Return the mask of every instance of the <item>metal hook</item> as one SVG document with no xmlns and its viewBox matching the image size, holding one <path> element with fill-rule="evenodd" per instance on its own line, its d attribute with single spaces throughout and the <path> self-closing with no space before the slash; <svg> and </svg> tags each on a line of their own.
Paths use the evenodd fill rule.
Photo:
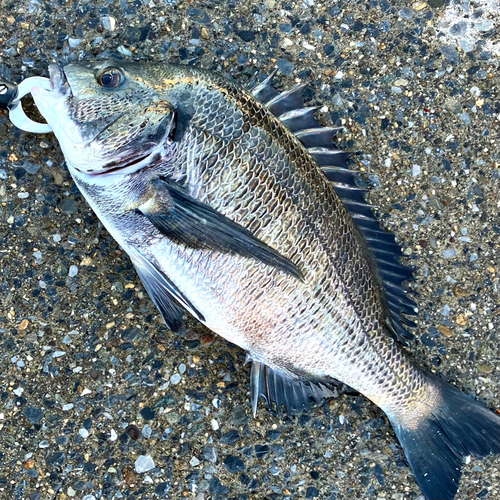
<svg viewBox="0 0 500 500">
<path fill-rule="evenodd" d="M 30 93 L 34 86 L 38 86 L 46 90 L 52 90 L 52 86 L 49 79 L 44 77 L 31 77 L 22 81 L 17 87 L 17 95 L 16 97 L 9 106 L 9 117 L 11 122 L 18 128 L 25 131 L 35 133 L 47 133 L 52 132 L 52 128 L 47 124 L 36 122 L 27 117 L 21 105 L 21 98 Z"/>
</svg>

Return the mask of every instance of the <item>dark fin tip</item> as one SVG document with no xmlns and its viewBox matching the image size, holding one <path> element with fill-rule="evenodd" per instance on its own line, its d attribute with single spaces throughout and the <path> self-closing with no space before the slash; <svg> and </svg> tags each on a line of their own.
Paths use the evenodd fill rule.
<svg viewBox="0 0 500 500">
<path fill-rule="evenodd" d="M 427 500 L 453 500 L 458 489 L 464 458 L 469 455 L 481 457 L 500 453 L 500 417 L 481 403 L 472 399 L 448 383 L 432 375 L 431 382 L 440 389 L 442 401 L 436 410 L 414 430 L 408 429 L 391 420 L 417 482 Z"/>
</svg>

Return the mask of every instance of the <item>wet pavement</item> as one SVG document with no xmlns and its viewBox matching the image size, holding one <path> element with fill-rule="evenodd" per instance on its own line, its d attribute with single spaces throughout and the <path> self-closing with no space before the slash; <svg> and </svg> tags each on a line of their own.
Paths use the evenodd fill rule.
<svg viewBox="0 0 500 500">
<path fill-rule="evenodd" d="M 205 499 L 423 499 L 384 414 L 362 397 L 342 395 L 300 417 L 280 419 L 261 406 L 257 419 L 252 419 L 249 398 L 249 370 L 244 353 L 189 319 L 181 336 L 167 331 L 129 261 L 96 218 L 72 182 L 54 136 L 26 134 L 12 127 L 4 114 L 0 117 L 0 498 L 11 499 L 188 498 Z M 480 0 L 476 3 L 359 1 L 261 2 L 110 1 L 100 8 L 88 2 L 0 1 L 0 73 L 18 83 L 25 76 L 46 75 L 48 63 L 112 58 L 192 64 L 223 72 L 245 84 L 257 70 L 261 77 L 278 67 L 277 87 L 288 88 L 295 82 L 308 82 L 307 105 L 318 105 L 322 123 L 344 127 L 338 146 L 353 152 L 351 169 L 359 170 L 385 228 L 394 230 L 415 273 L 414 289 L 419 307 L 416 340 L 408 347 L 416 359 L 493 408 L 500 408 L 499 323 L 500 152 L 498 146 L 500 115 L 498 66 L 500 53 L 498 1 Z M 457 499 L 500 499 L 500 472 L 498 457 L 466 464 Z"/>
</svg>

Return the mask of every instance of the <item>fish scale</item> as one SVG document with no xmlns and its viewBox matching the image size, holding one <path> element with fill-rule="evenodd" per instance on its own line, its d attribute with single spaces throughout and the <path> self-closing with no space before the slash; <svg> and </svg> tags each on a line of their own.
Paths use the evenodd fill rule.
<svg viewBox="0 0 500 500">
<path fill-rule="evenodd" d="M 369 258 L 362 251 L 362 246 L 357 242 L 351 220 L 342 206 L 333 190 L 305 150 L 263 105 L 249 100 L 248 115 L 260 117 L 260 121 L 253 120 L 260 130 L 260 140 L 257 147 L 264 144 L 263 157 L 250 168 L 241 168 L 245 154 L 252 156 L 253 152 L 248 146 L 254 134 L 238 135 L 242 155 L 236 155 L 238 161 L 227 161 L 232 155 L 219 153 L 223 161 L 204 169 L 206 162 L 200 161 L 194 168 L 199 170 L 199 179 L 209 179 L 208 185 L 200 184 L 197 193 L 200 199 L 244 226 L 252 226 L 252 233 L 296 263 L 300 269 L 311 269 L 313 262 L 324 261 L 331 274 L 326 280 L 324 289 L 315 291 L 315 299 L 323 305 L 325 324 L 321 331 L 314 331 L 314 337 L 325 335 L 321 344 L 335 344 L 335 333 L 340 336 L 340 342 L 344 347 L 347 366 L 330 367 L 330 372 L 323 366 L 324 352 L 318 347 L 318 361 L 313 359 L 311 349 L 305 361 L 295 356 L 292 362 L 280 356 L 280 361 L 297 368 L 299 372 L 319 379 L 329 377 L 339 379 L 366 394 L 366 388 L 360 386 L 357 375 L 350 373 L 359 362 L 352 362 L 348 354 L 354 347 L 358 336 L 370 336 L 376 343 L 378 337 L 385 339 L 387 334 L 382 330 L 383 314 L 379 299 L 380 292 L 372 277 Z M 219 94 L 207 92 L 204 87 L 201 92 L 194 92 L 192 105 L 199 115 L 210 117 L 201 133 L 195 134 L 198 141 L 203 141 L 208 133 L 222 141 L 235 140 L 226 132 L 221 135 L 219 127 L 212 127 L 213 123 L 221 123 L 233 104 Z M 275 347 L 272 340 L 282 351 L 284 338 L 292 337 L 291 352 L 297 350 L 293 345 L 296 333 L 288 323 L 282 324 L 276 333 L 272 332 L 267 321 L 250 331 L 238 323 L 237 317 L 241 314 L 237 302 L 231 301 L 236 329 L 254 345 L 253 337 L 260 338 L 264 333 L 270 354 L 266 354 L 261 347 L 261 361 L 272 366 L 279 366 L 273 361 Z M 274 231 L 268 227 L 262 232 L 262 225 L 251 224 L 260 220 L 252 205 L 267 213 L 266 205 L 281 195 L 291 200 L 287 210 L 289 225 L 285 233 L 277 223 Z M 305 301 L 307 312 L 313 306 L 306 298 L 310 289 L 315 289 L 314 276 L 296 295 L 296 306 L 288 313 L 303 326 L 307 325 L 307 320 L 300 321 L 300 315 L 296 313 Z M 238 282 L 235 286 L 241 287 L 249 297 L 266 295 L 266 289 L 255 276 L 249 284 Z M 261 181 L 243 201 L 237 191 L 241 184 L 239 179 L 247 174 Z M 359 321 L 339 329 L 332 329 L 331 324 L 342 324 L 342 318 L 346 316 L 346 299 L 350 302 Z M 294 248 L 301 244 L 296 241 L 309 241 L 309 253 L 292 253 L 285 247 Z M 277 146 L 276 141 L 263 134 L 262 130 L 275 129 L 283 146 Z M 198 270 L 200 274 L 211 276 L 218 273 L 212 260 L 207 268 Z M 311 186 L 317 196 L 312 201 L 304 196 L 305 185 Z M 296 166 L 300 176 L 291 176 L 291 162 Z M 282 170 L 269 167 L 281 161 L 286 164 Z M 229 275 L 237 275 L 238 269 L 225 269 Z M 307 214 L 306 205 L 314 207 L 315 213 Z M 311 370 L 311 365 L 323 367 L 316 373 Z M 250 212 L 257 216 L 249 221 L 245 218 Z M 186 150 L 182 141 L 176 146 L 181 150 Z M 356 327 L 362 330 L 356 335 L 351 331 Z M 259 301 L 255 298 L 251 302 L 259 308 Z M 378 364 L 379 373 L 384 373 L 382 364 Z M 351 260 L 357 263 L 351 267 L 347 265 Z M 195 119 L 195 127 L 200 127 L 200 122 Z M 224 178 L 226 183 L 219 183 L 218 178 Z M 373 373 L 374 378 L 380 378 L 379 374 Z M 203 144 L 198 149 L 207 150 Z M 303 332 L 303 337 L 308 338 L 307 332 Z M 330 311 L 338 311 L 333 317 Z M 374 354 L 367 351 L 368 358 Z M 229 181 L 231 176 L 238 181 Z"/>
<path fill-rule="evenodd" d="M 129 255 L 148 293 L 171 328 L 180 328 L 185 309 L 218 334 L 245 349 L 252 363 L 250 387 L 254 414 L 261 394 L 280 413 L 283 405 L 289 413 L 310 408 L 310 401 L 334 396 L 333 384 L 341 382 L 361 392 L 385 411 L 406 454 L 408 461 L 427 500 L 452 500 L 457 492 L 463 459 L 468 455 L 484 456 L 500 452 L 500 417 L 447 383 L 416 365 L 396 339 L 412 338 L 405 326 L 416 326 L 406 315 L 414 314 L 414 302 L 405 295 L 402 285 L 412 272 L 396 260 L 402 253 L 393 236 L 381 229 L 346 163 L 346 154 L 332 149 L 331 142 L 338 129 L 319 127 L 310 108 L 301 108 L 302 85 L 281 94 L 274 90 L 271 77 L 249 90 L 220 76 L 188 67 L 136 64 L 110 61 L 93 65 L 50 66 L 53 90 L 32 90 L 37 105 L 58 138 L 74 180 L 101 221 Z M 117 87 L 103 88 L 102 81 L 110 82 Z M 99 78 L 108 71 L 115 77 Z"/>
</svg>

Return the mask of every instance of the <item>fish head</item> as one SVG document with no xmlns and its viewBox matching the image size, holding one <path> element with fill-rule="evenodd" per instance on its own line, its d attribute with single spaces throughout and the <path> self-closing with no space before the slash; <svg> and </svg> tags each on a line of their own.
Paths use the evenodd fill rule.
<svg viewBox="0 0 500 500">
<path fill-rule="evenodd" d="M 154 83 L 148 81 L 142 65 L 137 64 L 109 61 L 96 64 L 70 64 L 63 67 L 53 63 L 49 67 L 51 90 L 33 87 L 32 95 L 39 110 L 55 133 L 68 164 L 82 173 L 91 174 L 133 172 L 150 163 L 152 159 L 164 153 L 170 135 L 175 128 L 176 113 L 174 107 L 157 94 Z"/>
</svg>

